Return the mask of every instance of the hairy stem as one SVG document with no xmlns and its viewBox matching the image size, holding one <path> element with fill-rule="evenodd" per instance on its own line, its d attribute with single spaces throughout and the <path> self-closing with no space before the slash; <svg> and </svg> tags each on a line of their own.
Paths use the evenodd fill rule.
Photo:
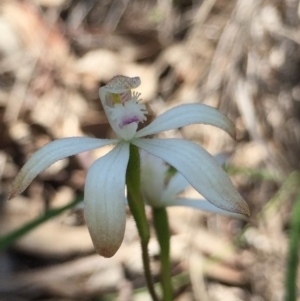
<svg viewBox="0 0 300 301">
<path fill-rule="evenodd" d="M 150 260 L 148 250 L 148 246 L 150 238 L 150 232 L 149 227 L 146 216 L 145 210 L 145 206 L 143 200 L 141 196 L 140 187 L 140 157 L 138 148 L 134 145 L 130 145 L 130 156 L 127 169 L 126 175 L 127 193 L 128 203 L 132 214 L 135 220 L 141 241 L 142 256 L 145 276 L 147 284 L 148 289 L 153 301 L 157 301 L 159 300 L 156 294 L 154 287 L 150 266 Z"/>
</svg>

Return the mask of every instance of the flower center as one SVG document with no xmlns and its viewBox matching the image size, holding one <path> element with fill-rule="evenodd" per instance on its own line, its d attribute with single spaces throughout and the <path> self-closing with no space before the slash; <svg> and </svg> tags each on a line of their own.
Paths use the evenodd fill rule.
<svg viewBox="0 0 300 301">
<path fill-rule="evenodd" d="M 122 129 L 123 127 L 132 123 L 136 123 L 143 122 L 148 118 L 144 115 L 148 113 L 145 105 L 139 103 L 140 99 L 139 98 L 141 94 L 133 92 L 131 96 L 131 90 L 120 94 L 109 93 L 108 102 L 108 111 L 112 120 Z"/>
</svg>

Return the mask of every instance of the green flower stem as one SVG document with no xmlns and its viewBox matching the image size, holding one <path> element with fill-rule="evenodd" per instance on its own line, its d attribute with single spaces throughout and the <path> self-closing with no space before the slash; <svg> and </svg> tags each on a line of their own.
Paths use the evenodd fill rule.
<svg viewBox="0 0 300 301">
<path fill-rule="evenodd" d="M 145 276 L 149 292 L 153 300 L 153 301 L 157 301 L 159 300 L 156 294 L 154 287 L 150 266 L 150 260 L 148 250 L 148 246 L 150 238 L 150 232 L 149 227 L 146 216 L 145 207 L 143 200 L 141 196 L 140 187 L 140 157 L 138 148 L 134 145 L 130 145 L 130 156 L 129 160 L 126 174 L 127 196 L 129 206 L 136 223 L 139 235 L 141 240 L 142 256 Z"/>
<path fill-rule="evenodd" d="M 78 197 L 73 201 L 66 205 L 59 208 L 53 209 L 51 209 L 47 211 L 41 216 L 32 221 L 29 222 L 17 229 L 11 232 L 2 237 L 0 237 L 0 251 L 2 251 L 8 247 L 15 242 L 15 241 L 23 236 L 35 228 L 52 218 L 62 213 L 66 210 L 70 209 L 74 207 L 81 201 L 82 201 L 82 197 Z"/>
<path fill-rule="evenodd" d="M 164 208 L 152 208 L 153 217 L 153 221 L 157 237 L 160 247 L 161 274 L 161 282 L 163 293 L 163 301 L 173 301 L 173 292 L 171 279 L 170 254 L 170 235 L 168 219 L 167 210 Z"/>
<path fill-rule="evenodd" d="M 297 271 L 299 260 L 298 252 L 299 248 L 300 230 L 300 194 L 298 194 L 293 210 L 291 220 L 291 225 L 289 243 L 288 260 L 287 265 L 286 288 L 286 301 L 296 301 L 297 299 Z"/>
</svg>

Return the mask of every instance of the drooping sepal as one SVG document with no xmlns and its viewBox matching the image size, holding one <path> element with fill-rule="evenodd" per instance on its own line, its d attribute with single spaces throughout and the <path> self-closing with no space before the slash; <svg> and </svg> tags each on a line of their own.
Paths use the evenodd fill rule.
<svg viewBox="0 0 300 301">
<path fill-rule="evenodd" d="M 123 240 L 124 235 L 126 218 L 125 187 L 125 178 L 127 165 L 129 158 L 129 145 L 126 143 L 120 143 L 110 152 L 96 161 L 94 163 L 89 170 L 86 179 L 84 200 L 85 208 L 85 217 L 92 240 L 96 250 L 101 256 L 108 257 L 112 257 L 118 250 Z"/>
</svg>

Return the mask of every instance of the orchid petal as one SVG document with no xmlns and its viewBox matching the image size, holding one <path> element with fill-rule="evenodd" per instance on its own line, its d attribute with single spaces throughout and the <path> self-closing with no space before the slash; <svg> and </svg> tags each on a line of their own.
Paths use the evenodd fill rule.
<svg viewBox="0 0 300 301">
<path fill-rule="evenodd" d="M 68 137 L 51 142 L 35 152 L 22 168 L 14 181 L 12 185 L 11 191 L 8 199 L 12 199 L 17 195 L 23 192 L 37 175 L 57 161 L 70 156 L 83 152 L 91 150 L 102 147 L 107 145 L 114 144 L 118 143 L 118 140 L 102 139 L 93 138 L 85 137 Z"/>
<path fill-rule="evenodd" d="M 170 180 L 164 192 L 163 193 L 162 199 L 165 200 L 174 198 L 176 195 L 186 189 L 190 184 L 181 174 L 177 172 Z"/>
<path fill-rule="evenodd" d="M 155 119 L 149 125 L 137 132 L 136 136 L 134 137 L 139 138 L 169 130 L 182 127 L 187 125 L 196 124 L 206 124 L 218 127 L 224 130 L 231 136 L 235 139 L 235 127 L 233 123 L 224 115 L 216 109 L 212 107 L 206 105 L 200 104 L 183 104 L 185 105 L 180 105 L 173 108 L 160 115 Z"/>
<path fill-rule="evenodd" d="M 211 155 L 201 147 L 194 143 L 180 139 L 137 139 L 132 141 L 132 143 L 153 155 L 158 157 L 164 160 L 177 169 L 199 193 L 203 195 L 209 202 L 222 209 L 239 213 L 249 215 L 249 209 L 247 204 L 234 187 L 229 177 Z"/>
<path fill-rule="evenodd" d="M 90 234 L 95 248 L 100 255 L 106 257 L 112 257 L 120 247 L 124 236 L 126 217 L 125 184 L 125 177 L 129 156 L 129 143 L 120 143 L 110 152 L 96 161 L 91 167 L 88 172 L 86 180 L 84 201 L 85 207 L 85 217 Z"/>
<path fill-rule="evenodd" d="M 241 214 L 230 212 L 219 208 L 215 206 L 206 200 L 202 199 L 196 199 L 180 198 L 176 198 L 163 203 L 161 204 L 165 207 L 176 206 L 188 207 L 205 211 L 215 213 L 226 215 L 232 217 L 240 218 L 245 219 L 245 216 Z"/>
</svg>

